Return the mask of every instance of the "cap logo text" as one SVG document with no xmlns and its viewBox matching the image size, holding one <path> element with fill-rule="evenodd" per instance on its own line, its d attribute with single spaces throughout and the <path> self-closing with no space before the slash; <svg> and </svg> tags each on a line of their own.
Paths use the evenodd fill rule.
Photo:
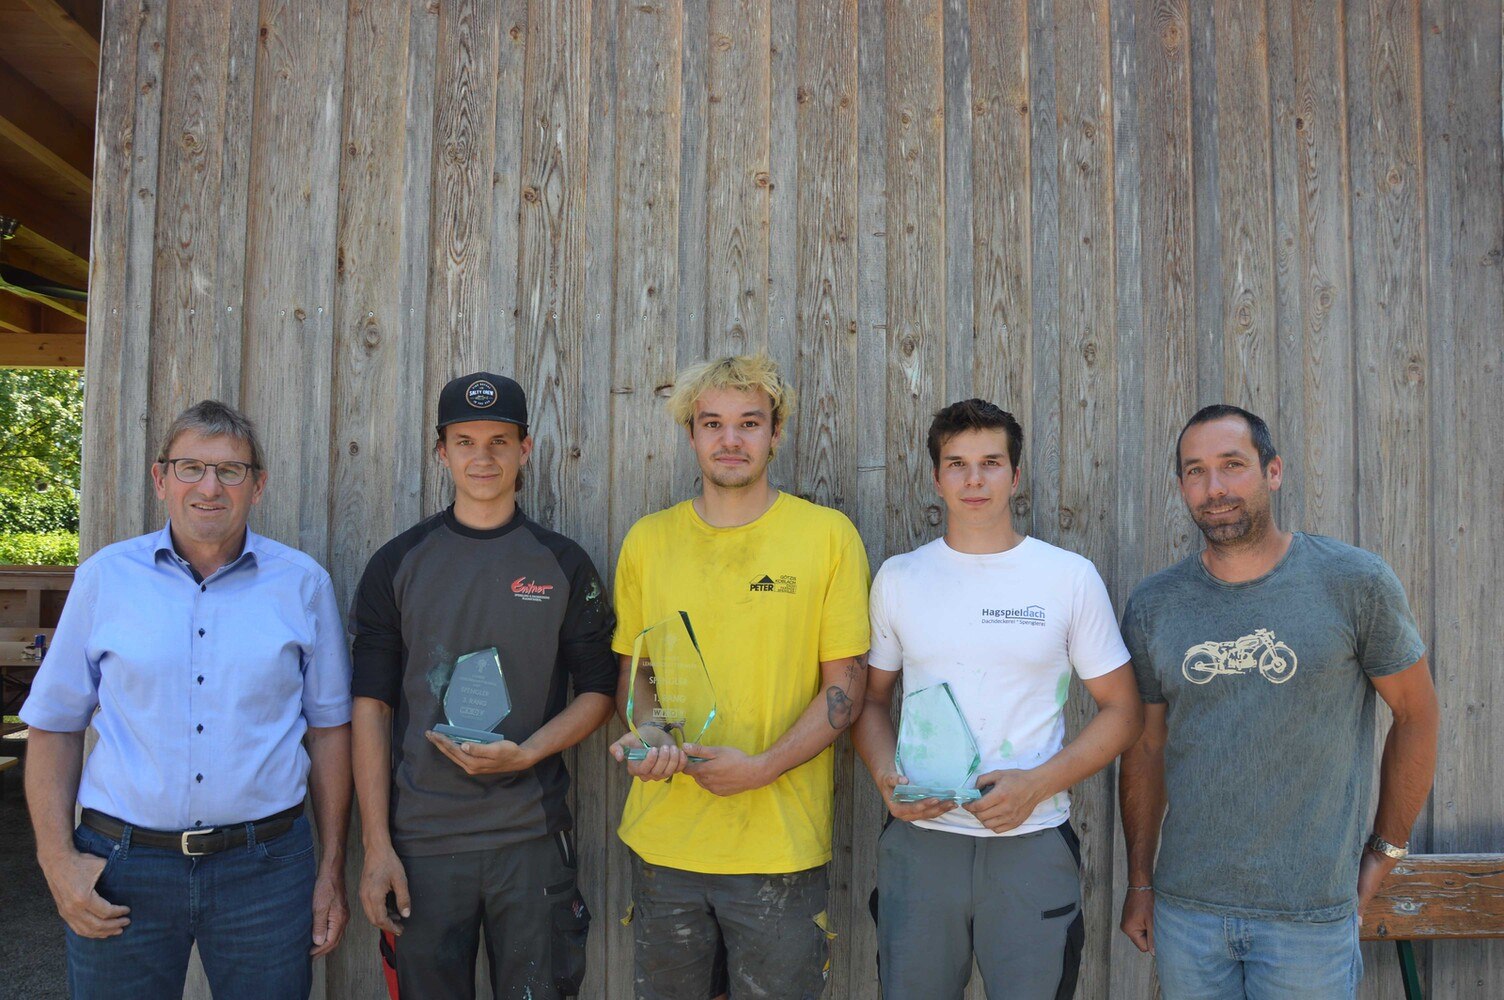
<svg viewBox="0 0 1504 1000">
<path fill-rule="evenodd" d="M 478 408 L 487 408 L 493 405 L 497 401 L 498 395 L 496 388 L 491 382 L 484 380 L 473 381 L 466 389 L 465 396 L 467 402 L 472 406 Z"/>
</svg>

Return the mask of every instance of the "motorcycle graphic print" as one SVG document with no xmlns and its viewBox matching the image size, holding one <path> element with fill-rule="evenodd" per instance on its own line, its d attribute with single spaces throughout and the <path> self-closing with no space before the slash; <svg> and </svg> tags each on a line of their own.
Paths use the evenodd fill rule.
<svg viewBox="0 0 1504 1000">
<path fill-rule="evenodd" d="M 1208 683 L 1215 677 L 1225 675 L 1241 675 L 1256 669 L 1271 683 L 1281 684 L 1295 675 L 1298 665 L 1297 657 L 1288 645 L 1279 641 L 1270 629 L 1257 629 L 1252 633 L 1228 642 L 1210 641 L 1198 644 L 1187 650 L 1182 666 L 1183 676 L 1192 683 L 1200 685 Z"/>
</svg>

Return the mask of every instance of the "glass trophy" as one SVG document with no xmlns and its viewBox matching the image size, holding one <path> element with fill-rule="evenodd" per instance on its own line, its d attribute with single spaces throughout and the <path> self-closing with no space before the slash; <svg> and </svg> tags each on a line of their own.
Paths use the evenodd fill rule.
<svg viewBox="0 0 1504 1000">
<path fill-rule="evenodd" d="M 931 798 L 951 801 L 959 804 L 978 800 L 982 794 L 974 785 L 981 766 L 981 757 L 974 738 L 948 684 L 943 682 L 906 694 L 903 700 L 895 761 L 896 768 L 909 782 L 895 787 L 892 795 L 894 802 L 911 803 Z"/>
<path fill-rule="evenodd" d="M 448 723 L 436 725 L 434 731 L 454 741 L 464 743 L 489 743 L 502 741 L 505 737 L 494 730 L 510 712 L 512 705 L 496 648 L 492 647 L 460 656 L 441 699 Z"/>
<path fill-rule="evenodd" d="M 626 711 L 629 728 L 644 746 L 628 748 L 624 757 L 631 762 L 644 760 L 650 747 L 664 743 L 661 736 L 655 744 L 644 736 L 643 729 L 654 728 L 662 731 L 678 745 L 702 742 L 717 713 L 714 690 L 687 612 L 679 611 L 640 632 L 635 639 L 631 663 Z"/>
</svg>

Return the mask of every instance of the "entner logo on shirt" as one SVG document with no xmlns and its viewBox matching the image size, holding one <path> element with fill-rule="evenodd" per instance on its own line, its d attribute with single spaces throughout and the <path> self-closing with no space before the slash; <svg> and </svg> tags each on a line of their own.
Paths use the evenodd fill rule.
<svg viewBox="0 0 1504 1000">
<path fill-rule="evenodd" d="M 761 577 L 753 580 L 748 587 L 750 591 L 757 592 L 793 594 L 797 592 L 797 578 L 787 574 L 774 578 L 765 574 Z"/>
<path fill-rule="evenodd" d="M 550 591 L 554 589 L 554 585 L 540 584 L 523 576 L 518 578 L 511 583 L 511 590 L 515 597 L 526 601 L 537 602 L 545 601 L 550 599 Z"/>
<path fill-rule="evenodd" d="M 1038 627 L 1046 625 L 1046 612 L 1042 606 L 1035 604 L 1022 608 L 982 608 L 983 623 L 1021 624 Z"/>
</svg>

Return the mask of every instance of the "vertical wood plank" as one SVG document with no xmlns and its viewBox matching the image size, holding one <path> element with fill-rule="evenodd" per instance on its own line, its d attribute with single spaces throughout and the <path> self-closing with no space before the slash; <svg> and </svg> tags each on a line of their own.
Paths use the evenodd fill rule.
<svg viewBox="0 0 1504 1000">
<path fill-rule="evenodd" d="M 680 137 L 681 4 L 676 0 L 617 7 L 616 204 L 616 336 L 612 346 L 611 407 L 613 488 L 610 495 L 609 542 L 613 559 L 628 529 L 641 516 L 673 502 L 673 464 L 681 433 L 664 412 L 661 395 L 671 387 L 675 372 L 678 304 Z M 633 995 L 630 969 L 631 931 L 618 921 L 628 913 L 630 880 L 627 849 L 612 837 L 605 876 L 605 909 L 595 926 L 608 936 L 607 998 L 626 1000 Z M 620 767 L 609 770 L 603 797 L 613 806 L 606 819 L 614 831 L 629 781 Z"/>
<path fill-rule="evenodd" d="M 107 543 L 145 531 L 155 518 L 150 511 L 155 502 L 144 467 L 156 457 L 148 428 L 153 343 L 152 291 L 163 97 L 162 76 L 167 25 L 165 5 L 123 4 L 110 5 L 105 12 L 95 149 L 88 332 L 85 341 L 86 388 L 82 465 L 80 557 L 85 558 Z"/>
<path fill-rule="evenodd" d="M 705 306 L 708 356 L 756 350 L 767 346 L 769 251 L 769 212 L 770 14 L 767 4 L 744 4 L 728 0 L 709 0 L 709 27 L 706 177 L 707 206 Z"/>
<path fill-rule="evenodd" d="M 1277 442 L 1300 442 L 1306 437 L 1303 400 L 1304 370 L 1300 310 L 1303 293 L 1299 251 L 1299 137 L 1294 125 L 1299 115 L 1294 67 L 1291 0 L 1266 0 L 1268 116 L 1270 127 L 1269 161 L 1271 180 L 1270 216 L 1274 299 L 1272 323 L 1275 347 L 1273 364 L 1278 425 L 1273 427 Z M 1283 488 L 1276 494 L 1274 510 L 1281 526 L 1298 527 L 1304 524 L 1304 490 Z M 1304 455 L 1298 452 L 1285 458 L 1286 473 L 1299 483 L 1304 480 Z"/>
<path fill-rule="evenodd" d="M 485 316 L 490 357 L 485 368 L 515 376 L 519 368 L 518 326 L 523 312 L 522 300 L 524 255 L 519 252 L 519 235 L 525 210 L 538 207 L 537 198 L 530 202 L 524 197 L 534 165 L 524 159 L 524 127 L 542 127 L 530 119 L 532 90 L 524 90 L 533 21 L 527 0 L 497 0 L 497 56 L 495 82 L 494 162 L 491 175 L 490 288 L 493 301 Z M 531 489 L 535 477 L 524 477 L 525 493 L 523 500 L 531 514 L 534 495 Z M 527 390 L 531 384 L 518 378 Z"/>
<path fill-rule="evenodd" d="M 528 68 L 524 99 L 522 213 L 517 280 L 519 306 L 516 371 L 529 399 L 530 432 L 535 440 L 526 478 L 528 506 L 541 523 L 566 531 L 592 518 L 589 508 L 579 507 L 583 442 L 581 375 L 588 361 L 585 344 L 585 192 L 589 157 L 590 7 L 564 0 L 533 0 L 528 13 Z"/>
<path fill-rule="evenodd" d="M 886 555 L 886 462 L 889 428 L 886 403 L 887 359 L 887 200 L 886 31 L 883 0 L 857 0 L 857 140 L 858 160 L 856 394 L 856 506 L 854 519 L 864 541 L 870 566 L 875 570 Z M 832 996 L 858 998 L 878 995 L 875 928 L 867 903 L 875 884 L 877 841 L 885 808 L 869 776 L 858 774 L 853 781 L 850 826 L 852 865 L 850 894 L 836 904 L 846 912 L 846 976 L 833 979 Z"/>
<path fill-rule="evenodd" d="M 801 288 L 799 276 L 799 202 L 803 186 L 798 130 L 799 105 L 798 93 L 802 38 L 799 32 L 798 0 L 784 0 L 769 6 L 768 218 L 768 263 L 767 349 L 783 372 L 795 372 L 799 340 L 797 316 Z M 774 483 L 790 483 L 795 477 L 792 449 L 781 449 L 771 468 Z"/>
<path fill-rule="evenodd" d="M 1059 520 L 1061 544 L 1090 558 L 1107 580 L 1114 578 L 1114 502 L 1117 421 L 1115 309 L 1114 172 L 1110 21 L 1107 0 L 1086 3 L 1060 1 L 1055 4 L 1056 111 L 1059 119 L 1060 315 L 1059 363 L 1061 407 Z M 1082 840 L 1082 892 L 1087 931 L 1077 996 L 1106 998 L 1111 943 L 1102 929 L 1111 929 L 1111 865 L 1115 815 L 1109 777 L 1101 773 L 1073 789 L 1072 820 Z M 1093 712 L 1078 682 L 1066 710 L 1068 731 L 1077 733 Z"/>
<path fill-rule="evenodd" d="M 342 608 L 348 608 L 355 584 L 374 550 L 413 521 L 412 484 L 404 481 L 403 470 L 414 470 L 431 438 L 412 401 L 422 399 L 422 339 L 411 334 L 404 313 L 404 245 L 427 244 L 426 209 L 417 233 L 404 196 L 410 138 L 406 113 L 411 82 L 409 5 L 398 0 L 380 0 L 349 12 L 344 70 L 346 80 L 333 313 L 334 338 L 330 571 Z M 363 859 L 357 810 L 347 851 L 346 887 L 352 922 L 343 945 L 325 962 L 325 983 L 330 997 L 376 997 L 383 988 L 379 951 L 359 905 L 358 888 Z"/>
<path fill-rule="evenodd" d="M 239 394 L 247 411 L 258 422 L 267 454 L 270 487 L 260 506 L 258 521 L 266 533 L 309 553 L 322 564 L 328 561 L 333 302 L 337 263 L 336 227 L 343 97 L 345 20 L 343 12 L 284 0 L 263 0 L 258 34 L 249 203 L 245 242 L 245 342 Z M 288 162 L 300 162 L 305 170 L 287 171 Z"/>
<path fill-rule="evenodd" d="M 678 355 L 685 361 L 707 357 L 706 291 L 708 223 L 707 216 L 708 75 L 710 31 L 708 3 L 700 2 L 682 6 L 680 39 L 681 119 L 678 246 L 679 254 Z M 693 476 L 684 480 L 686 490 Z"/>
<path fill-rule="evenodd" d="M 1219 128 L 1229 139 L 1217 145 L 1221 245 L 1223 360 L 1223 399 L 1255 411 L 1276 427 L 1278 419 L 1275 324 L 1276 295 L 1271 232 L 1272 184 L 1269 156 L 1270 138 L 1267 13 L 1263 0 L 1216 0 L 1214 17 L 1217 27 L 1216 99 Z"/>
<path fill-rule="evenodd" d="M 1194 212 L 1194 258 L 1196 263 L 1195 304 L 1197 407 L 1224 400 L 1223 273 L 1221 243 L 1222 226 L 1219 191 L 1219 110 L 1217 102 L 1219 24 L 1213 16 L 1213 5 L 1193 2 L 1190 6 L 1192 129 L 1192 173 L 1195 185 Z"/>
<path fill-rule="evenodd" d="M 1029 11 L 1027 0 L 998 3 L 976 0 L 970 6 L 970 105 L 950 110 L 952 117 L 969 111 L 971 148 L 953 151 L 953 155 L 970 155 L 972 282 L 969 297 L 972 308 L 969 334 L 975 338 L 973 392 L 1026 420 L 1033 402 L 1031 332 L 1031 171 Z M 1027 490 L 1021 489 L 1018 502 L 1027 502 Z M 960 397 L 962 390 L 958 385 L 950 397 Z"/>
<path fill-rule="evenodd" d="M 944 149 L 943 10 L 939 0 L 913 0 L 886 7 L 887 181 L 887 303 L 889 356 L 887 394 L 890 433 L 886 466 L 887 536 L 889 552 L 905 552 L 932 538 L 941 522 L 941 509 L 933 492 L 930 462 L 921 445 L 931 415 L 945 397 Z"/>
<path fill-rule="evenodd" d="M 1298 396 L 1303 433 L 1286 435 L 1279 445 L 1286 456 L 1298 455 L 1296 487 L 1301 495 L 1299 519 L 1287 518 L 1287 527 L 1298 527 L 1346 540 L 1356 538 L 1355 507 L 1356 457 L 1353 430 L 1354 394 L 1352 300 L 1345 83 L 1346 51 L 1341 10 L 1318 0 L 1292 0 L 1292 35 L 1297 115 L 1293 126 L 1297 141 L 1298 175 L 1301 390 Z M 1297 402 L 1286 397 L 1286 412 Z"/>
<path fill-rule="evenodd" d="M 784 448 L 793 455 L 795 492 L 809 499 L 855 515 L 857 470 L 855 461 L 857 332 L 858 121 L 857 0 L 801 0 L 796 5 L 797 62 L 795 69 L 797 162 L 797 358 L 791 372 L 800 393 L 799 415 Z M 853 894 L 854 853 L 852 845 L 856 783 L 871 781 L 854 755 L 849 739 L 842 738 L 836 748 L 831 900 L 844 904 Z M 851 909 L 840 904 L 827 909 L 831 931 L 836 934 L 829 980 L 841 986 L 849 982 L 852 963 L 862 961 L 850 948 Z M 771 198 L 794 196 L 775 187 Z"/>
<path fill-rule="evenodd" d="M 221 262 L 220 240 L 244 242 L 244 217 L 234 210 L 244 196 L 223 186 L 225 161 L 249 154 L 249 135 L 227 135 L 227 106 L 236 103 L 231 86 L 250 87 L 252 74 L 230 57 L 236 22 L 229 2 L 218 0 L 200 4 L 169 4 L 163 71 L 163 135 L 171 137 L 173 153 L 161 169 L 157 204 L 156 261 L 152 279 L 153 335 L 171 339 L 175 349 L 152 352 L 152 386 L 148 439 L 155 443 L 179 410 L 203 398 L 215 398 L 238 404 L 241 343 L 239 321 L 221 325 L 217 314 L 231 308 L 237 318 L 241 311 L 238 300 L 223 302 L 217 293 L 225 283 L 233 296 L 240 275 L 223 275 L 221 265 L 237 272 L 244 262 L 239 252 Z M 224 209 L 230 211 L 229 228 L 221 226 Z"/>
<path fill-rule="evenodd" d="M 1030 232 L 1031 236 L 1030 305 L 1032 372 L 1032 419 L 1024 425 L 1026 444 L 1019 495 L 1014 502 L 1017 528 L 1053 543 L 1059 538 L 1061 400 L 1059 367 L 1060 319 L 1060 241 L 1059 184 L 1062 167 L 1059 147 L 1056 102 L 1055 6 L 1053 0 L 1029 0 L 1028 45 L 1029 58 L 1030 192 Z"/>
<path fill-rule="evenodd" d="M 1356 341 L 1358 544 L 1385 556 L 1404 585 L 1423 636 L 1434 635 L 1429 590 L 1432 585 L 1431 534 L 1413 528 L 1428 523 L 1431 513 L 1430 355 L 1426 305 L 1426 259 L 1425 178 L 1421 128 L 1420 32 L 1418 3 L 1413 0 L 1370 0 L 1349 7 L 1346 33 L 1352 208 L 1354 267 L 1354 327 L 1363 333 Z M 1369 998 L 1399 997 L 1393 949 L 1369 946 L 1365 949 Z M 1428 850 L 1429 819 L 1423 815 L 1412 835 L 1411 849 Z M 1381 743 L 1391 717 L 1381 706 L 1377 737 Z M 1418 949 L 1423 979 L 1429 975 L 1429 949 Z"/>
<path fill-rule="evenodd" d="M 579 524 L 577 537 L 610 583 L 610 561 L 617 544 L 610 537 L 611 474 L 612 458 L 611 346 L 616 334 L 615 316 L 617 105 L 617 13 L 612 0 L 592 0 L 590 49 L 589 154 L 585 200 L 584 335 L 590 359 L 581 374 L 582 463 L 597 474 L 581 477 L 582 506 L 594 507 L 599 513 Z M 630 995 L 631 939 L 618 931 L 621 901 L 608 898 L 613 872 L 625 864 L 625 850 L 616 835 L 627 783 L 605 748 L 620 734 L 620 723 L 613 719 L 577 749 L 570 764 L 574 780 L 571 791 L 582 890 L 594 919 L 587 945 L 587 975 L 582 996 Z"/>
<path fill-rule="evenodd" d="M 945 393 L 939 405 L 976 396 L 974 372 L 982 354 L 992 349 L 982 328 L 974 326 L 973 291 L 974 280 L 973 187 L 974 160 L 973 133 L 973 94 L 971 40 L 986 43 L 985 31 L 973 24 L 969 0 L 944 0 L 943 67 L 945 103 L 945 232 L 946 328 Z M 983 151 L 986 156 L 995 157 L 1000 150 L 990 148 Z"/>
<path fill-rule="evenodd" d="M 1427 304 L 1435 375 L 1431 432 L 1434 637 L 1430 645 L 1442 720 L 1432 813 L 1432 851 L 1497 851 L 1504 838 L 1498 791 L 1504 784 L 1504 741 L 1497 726 L 1500 682 L 1496 671 L 1483 667 L 1493 658 L 1504 600 L 1500 600 L 1498 539 L 1504 538 L 1504 507 L 1479 499 L 1504 497 L 1504 474 L 1496 461 L 1484 460 L 1504 419 L 1504 346 L 1496 319 L 1504 310 L 1504 142 L 1501 137 L 1500 7 L 1486 0 L 1452 3 L 1425 2 L 1421 11 L 1429 278 Z M 1432 943 L 1428 997 L 1451 1000 L 1487 994 L 1504 980 L 1504 941 L 1440 941 Z"/>
<path fill-rule="evenodd" d="M 431 181 L 432 211 L 426 348 L 428 376 L 425 412 L 436 413 L 439 392 L 446 380 L 497 363 L 496 346 L 489 342 L 492 293 L 489 283 L 492 221 L 491 175 L 495 157 L 496 81 L 498 30 L 496 0 L 459 0 L 439 7 Z M 438 509 L 448 498 L 447 479 L 432 460 L 425 469 L 424 509 Z"/>
</svg>

